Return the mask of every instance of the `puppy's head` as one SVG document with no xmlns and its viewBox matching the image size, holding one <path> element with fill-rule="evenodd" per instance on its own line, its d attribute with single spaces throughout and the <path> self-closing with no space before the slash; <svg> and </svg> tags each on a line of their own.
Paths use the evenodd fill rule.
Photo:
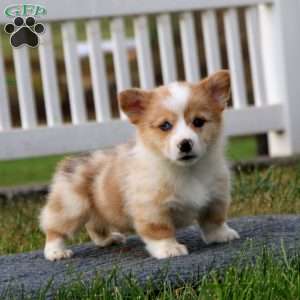
<svg viewBox="0 0 300 300">
<path fill-rule="evenodd" d="M 230 96 L 230 79 L 229 72 L 225 70 L 221 70 L 203 80 L 196 84 L 182 83 L 176 82 L 166 86 L 162 86 L 152 90 L 147 91 L 139 89 L 131 89 L 123 91 L 119 95 L 119 101 L 121 109 L 125 112 L 129 119 L 137 128 L 139 136 L 147 148 L 159 155 L 179 165 L 190 165 L 194 163 L 205 154 L 218 138 L 222 129 L 222 113 Z"/>
</svg>

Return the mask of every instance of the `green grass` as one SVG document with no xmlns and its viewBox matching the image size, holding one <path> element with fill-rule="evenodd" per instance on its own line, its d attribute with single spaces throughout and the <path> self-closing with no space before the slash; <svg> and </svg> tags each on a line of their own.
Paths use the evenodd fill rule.
<svg viewBox="0 0 300 300">
<path fill-rule="evenodd" d="M 257 146 L 256 139 L 252 137 L 248 137 L 242 138 L 238 137 L 240 138 L 233 138 L 229 141 L 227 149 L 227 155 L 230 160 L 242 160 L 251 159 L 255 157 L 257 152 Z"/>
<path fill-rule="evenodd" d="M 149 282 L 145 288 L 138 285 L 134 278 L 130 278 L 119 286 L 114 285 L 114 280 L 104 280 L 100 278 L 92 282 L 92 286 L 87 286 L 79 281 L 71 287 L 58 289 L 56 299 L 125 299 L 159 299 L 163 300 L 184 299 L 226 299 L 230 300 L 275 299 L 299 299 L 300 293 L 300 256 L 290 260 L 284 259 L 284 254 L 281 261 L 275 260 L 272 253 L 263 250 L 255 265 L 248 264 L 242 268 L 233 266 L 227 269 L 225 273 L 212 272 L 194 285 L 187 284 L 182 287 L 175 289 L 166 283 L 159 287 Z"/>
<path fill-rule="evenodd" d="M 42 183 L 49 182 L 57 164 L 64 156 L 62 155 L 55 155 L 57 156 L 52 156 L 6 161 L 0 161 L 0 187 L 31 184 L 36 183 Z M 232 160 L 239 160 L 253 158 L 256 153 L 256 140 L 253 138 L 240 138 L 236 139 L 232 139 L 228 146 L 228 157 Z"/>
<path fill-rule="evenodd" d="M 173 288 L 166 282 L 159 285 L 155 284 L 150 280 L 143 286 L 139 285 L 134 277 L 128 276 L 121 281 L 116 279 L 117 268 L 106 279 L 99 275 L 88 284 L 79 279 L 69 286 L 63 286 L 56 290 L 53 299 L 61 300 L 70 299 L 99 299 L 136 300 L 145 299 L 172 300 L 176 299 L 187 300 L 191 300 L 195 299 L 204 300 L 218 299 L 223 300 L 232 300 L 299 299 L 300 295 L 300 255 L 287 259 L 283 249 L 280 258 L 276 258 L 270 250 L 262 249 L 261 253 L 256 259 L 255 264 L 250 262 L 246 263 L 238 260 L 233 265 L 222 272 L 212 271 L 197 282 L 192 284 L 183 284 L 181 287 Z M 45 294 L 52 284 L 46 285 L 36 295 L 35 299 L 45 299 Z M 8 299 L 14 299 L 10 289 L 8 292 L 1 297 Z M 24 296 L 16 299 L 31 299 Z"/>
<path fill-rule="evenodd" d="M 63 158 L 62 154 L 57 156 L 51 156 L 34 158 L 17 160 L 7 161 L 0 161 L 0 186 L 9 186 L 48 182 L 50 179 L 55 169 L 57 162 Z"/>
</svg>

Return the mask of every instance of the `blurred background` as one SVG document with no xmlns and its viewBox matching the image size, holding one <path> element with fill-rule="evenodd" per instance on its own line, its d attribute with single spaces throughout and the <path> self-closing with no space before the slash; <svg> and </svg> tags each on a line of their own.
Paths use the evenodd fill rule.
<svg viewBox="0 0 300 300">
<path fill-rule="evenodd" d="M 56 163 L 63 156 L 59 155 L 45 158 L 40 158 L 12 161 L 0 161 L 0 186 L 49 181 Z M 85 21 L 76 21 L 77 49 L 80 61 L 84 91 L 84 97 L 89 122 L 95 120 L 95 109 L 89 58 L 86 32 Z M 64 122 L 69 123 L 71 119 L 70 104 L 67 83 L 61 28 L 61 22 L 53 22 L 52 27 L 52 34 L 60 97 L 60 105 Z M 21 126 L 16 79 L 12 48 L 9 41 L 9 37 L 1 26 L 1 37 L 9 98 L 9 104 L 11 112 L 12 126 L 16 128 Z M 100 24 L 104 48 L 105 67 L 107 72 L 108 88 L 112 115 L 115 119 L 119 117 L 116 95 L 117 91 L 115 70 L 113 60 L 113 46 L 111 41 L 110 18 L 101 18 Z M 228 155 L 231 160 L 240 160 L 268 154 L 268 147 L 266 134 L 246 137 L 231 138 L 228 147 Z M 29 48 L 31 65 L 34 96 L 38 121 L 39 125 L 46 125 L 46 116 L 40 64 L 37 48 Z M 245 8 L 237 8 L 242 52 L 242 57 L 244 64 L 247 97 L 249 106 L 253 104 L 253 91 L 245 19 Z M 124 20 L 127 49 L 132 86 L 140 86 L 138 71 L 137 57 L 134 40 L 133 18 L 125 16 Z M 155 86 L 163 84 L 161 64 L 159 50 L 159 44 L 155 16 L 148 16 L 149 31 L 154 65 Z M 172 33 L 174 38 L 176 61 L 178 73 L 178 80 L 185 80 L 182 49 L 179 26 L 179 14 L 171 13 Z M 203 32 L 201 17 L 201 12 L 194 12 L 197 48 L 197 54 L 199 58 L 201 76 L 205 77 L 208 73 L 205 55 Z M 228 68 L 227 52 L 223 20 L 223 9 L 218 9 L 216 14 L 222 64 L 222 68 Z M 9 175 L 12 172 L 14 176 Z"/>
</svg>

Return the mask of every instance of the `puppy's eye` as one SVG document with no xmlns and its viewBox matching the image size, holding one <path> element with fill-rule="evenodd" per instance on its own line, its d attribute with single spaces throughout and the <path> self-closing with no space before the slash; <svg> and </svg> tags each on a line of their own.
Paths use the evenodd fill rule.
<svg viewBox="0 0 300 300">
<path fill-rule="evenodd" d="M 196 117 L 193 121 L 193 125 L 198 128 L 199 128 L 203 127 L 206 121 L 206 120 L 202 118 Z"/>
<path fill-rule="evenodd" d="M 163 131 L 167 131 L 171 130 L 173 126 L 170 122 L 166 121 L 164 122 L 160 125 L 159 124 L 159 128 Z"/>
</svg>

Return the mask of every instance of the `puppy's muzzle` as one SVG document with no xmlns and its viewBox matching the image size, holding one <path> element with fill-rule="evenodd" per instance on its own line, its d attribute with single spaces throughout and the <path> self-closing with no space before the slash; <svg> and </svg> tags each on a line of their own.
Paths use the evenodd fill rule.
<svg viewBox="0 0 300 300">
<path fill-rule="evenodd" d="M 193 148 L 193 141 L 190 139 L 186 139 L 182 140 L 178 145 L 178 148 L 181 153 L 187 154 L 191 152 Z"/>
</svg>

